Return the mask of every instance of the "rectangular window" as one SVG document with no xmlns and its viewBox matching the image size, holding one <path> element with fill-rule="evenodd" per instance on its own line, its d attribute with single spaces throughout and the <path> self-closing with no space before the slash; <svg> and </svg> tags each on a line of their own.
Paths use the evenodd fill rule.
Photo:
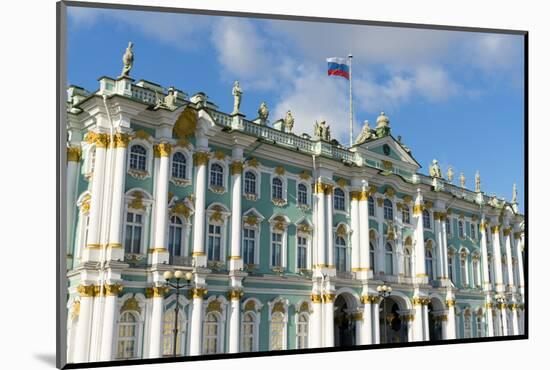
<svg viewBox="0 0 550 370">
<path fill-rule="evenodd" d="M 410 211 L 407 205 L 402 208 L 402 222 L 408 224 L 410 224 Z"/>
<path fill-rule="evenodd" d="M 255 252 L 256 231 L 254 229 L 246 228 L 244 229 L 243 248 L 243 256 L 244 264 L 254 264 L 255 262 L 254 256 Z"/>
<path fill-rule="evenodd" d="M 307 238 L 299 236 L 298 235 L 297 258 L 297 268 L 300 269 L 306 269 L 307 267 Z"/>
<path fill-rule="evenodd" d="M 125 239 L 125 251 L 128 253 L 133 253 L 137 254 L 141 252 L 142 229 L 142 215 L 130 212 L 127 212 L 126 222 Z"/>
<path fill-rule="evenodd" d="M 208 234 L 208 261 L 221 261 L 221 226 L 215 225 L 210 224 Z"/>
<path fill-rule="evenodd" d="M 282 263 L 282 233 L 278 232 L 273 232 L 272 235 L 272 240 L 271 261 L 271 265 L 274 267 L 278 267 L 282 266 L 281 261 Z"/>
</svg>

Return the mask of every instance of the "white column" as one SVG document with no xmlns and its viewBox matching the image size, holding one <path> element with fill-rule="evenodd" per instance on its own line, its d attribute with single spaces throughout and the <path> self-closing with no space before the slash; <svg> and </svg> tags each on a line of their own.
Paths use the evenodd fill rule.
<svg viewBox="0 0 550 370">
<path fill-rule="evenodd" d="M 425 250 L 424 239 L 423 216 L 423 198 L 419 188 L 418 190 L 413 210 L 413 223 L 415 228 L 414 233 L 415 237 L 414 246 L 415 253 L 416 281 L 421 282 L 427 282 L 427 277 L 425 269 Z"/>
<path fill-rule="evenodd" d="M 442 232 L 442 225 L 445 215 L 442 210 L 434 212 L 434 223 L 435 239 L 437 244 L 434 249 L 436 257 L 436 269 L 435 278 L 439 280 L 444 280 L 445 276 L 444 275 L 446 267 L 447 267 L 446 262 L 443 258 L 443 239 L 445 236 Z"/>
<path fill-rule="evenodd" d="M 333 293 L 329 292 L 324 294 L 323 312 L 324 318 L 324 331 L 323 335 L 324 341 L 324 347 L 334 347 L 334 299 L 335 297 Z"/>
<path fill-rule="evenodd" d="M 446 340 L 449 339 L 450 339 L 448 333 L 448 324 L 447 326 L 448 318 L 448 311 L 447 311 L 440 316 L 438 318 L 441 322 L 442 335 L 442 339 Z"/>
<path fill-rule="evenodd" d="M 76 337 L 75 338 L 73 359 L 75 363 L 89 362 L 92 318 L 94 294 L 94 285 L 80 285 L 77 289 L 80 296 L 80 306 Z"/>
<path fill-rule="evenodd" d="M 447 229 L 446 220 L 448 216 L 444 213 L 440 213 L 441 223 L 441 239 L 442 243 L 441 248 L 441 254 L 442 272 L 442 276 L 444 280 L 448 281 L 449 277 L 448 265 L 447 264 L 448 257 L 447 234 Z"/>
<path fill-rule="evenodd" d="M 328 186 L 325 194 L 326 200 L 326 226 L 327 234 L 326 238 L 327 252 L 326 256 L 327 260 L 327 265 L 331 268 L 335 268 L 334 263 L 334 250 L 333 213 L 333 189 L 332 185 Z"/>
<path fill-rule="evenodd" d="M 326 256 L 325 252 L 326 238 L 327 233 L 326 228 L 325 208 L 326 208 L 324 192 L 325 185 L 320 182 L 318 182 L 315 187 L 315 196 L 317 199 L 317 218 L 316 216 L 317 224 L 316 223 L 317 231 L 317 249 L 317 265 L 320 267 L 324 267 L 327 265 L 325 257 Z"/>
<path fill-rule="evenodd" d="M 480 225 L 481 251 L 482 276 L 482 285 L 484 292 L 491 292 L 491 283 L 489 279 L 489 263 L 488 256 L 487 239 L 486 235 L 488 226 L 486 221 L 484 217 L 482 216 Z"/>
<path fill-rule="evenodd" d="M 455 304 L 455 300 L 453 299 L 447 299 L 446 302 L 448 312 L 447 315 L 446 330 L 447 338 L 445 339 L 456 339 L 456 333 Z"/>
<path fill-rule="evenodd" d="M 424 341 L 423 335 L 424 337 L 423 319 L 422 298 L 418 297 L 413 297 L 413 305 L 415 313 L 413 324 L 413 335 L 414 341 Z"/>
<path fill-rule="evenodd" d="M 165 287 L 152 287 L 152 310 L 149 336 L 150 336 L 149 358 L 160 358 L 162 355 L 163 333 L 164 299 Z"/>
<path fill-rule="evenodd" d="M 493 239 L 493 244 L 492 242 L 493 250 L 494 276 L 495 280 L 495 288 L 497 292 L 503 292 L 504 290 L 502 276 L 502 258 L 501 254 L 500 233 L 500 226 L 497 224 L 491 228 Z M 498 222 L 498 219 L 496 219 L 492 222 Z"/>
<path fill-rule="evenodd" d="M 316 293 L 311 294 L 312 308 L 311 323 L 309 343 L 310 348 L 317 348 L 322 347 L 322 312 L 321 295 Z"/>
<path fill-rule="evenodd" d="M 229 346 L 228 344 L 229 353 L 239 353 L 240 335 L 240 300 L 242 296 L 242 290 L 238 289 L 234 289 L 236 290 L 231 290 L 229 296 L 230 300 L 229 315 Z"/>
<path fill-rule="evenodd" d="M 74 222 L 76 210 L 76 196 L 79 164 L 81 156 L 81 151 L 80 147 L 73 146 L 75 147 L 67 147 L 67 178 L 66 191 L 67 197 L 66 201 L 67 233 L 66 239 L 67 247 L 66 255 L 73 255 L 76 253 L 73 251 L 74 241 L 73 235 L 74 233 Z M 72 267 L 69 264 L 68 267 Z"/>
<path fill-rule="evenodd" d="M 512 254 L 512 227 L 507 227 L 503 232 L 505 240 L 506 263 L 508 279 L 508 286 L 511 292 L 515 292 L 516 288 L 514 282 L 514 272 Z"/>
<path fill-rule="evenodd" d="M 111 149 L 115 151 L 115 166 L 112 190 L 111 211 L 109 233 L 109 238 L 107 256 L 107 260 L 122 260 L 124 255 L 124 250 L 122 244 L 122 234 L 123 216 L 124 194 L 126 171 L 126 156 L 128 143 L 130 139 L 129 134 L 117 133 L 114 137 L 115 140 Z"/>
<path fill-rule="evenodd" d="M 380 342 L 380 323 L 379 310 L 380 298 L 378 297 L 373 297 L 372 302 L 372 329 L 373 343 L 375 344 L 379 344 Z"/>
<path fill-rule="evenodd" d="M 422 312 L 423 332 L 423 339 L 424 341 L 428 341 L 430 340 L 429 333 L 429 326 L 428 305 L 428 300 L 424 300 L 423 304 L 422 305 Z"/>
<path fill-rule="evenodd" d="M 515 253 L 518 266 L 518 285 L 519 291 L 521 295 L 522 301 L 524 296 L 524 268 L 523 257 L 521 247 L 521 232 L 515 232 L 514 235 Z"/>
<path fill-rule="evenodd" d="M 193 249 L 192 256 L 194 257 L 196 266 L 201 267 L 206 266 L 205 239 L 205 206 L 207 170 L 207 166 L 209 154 L 206 152 L 196 152 L 194 155 L 194 164 L 196 168 L 195 189 L 195 211 L 193 219 Z M 198 352 L 194 354 L 200 354 L 200 347 L 199 345 Z"/>
<path fill-rule="evenodd" d="M 361 338 L 360 344 L 364 345 L 373 344 L 373 323 L 372 310 L 372 306 L 371 302 L 373 302 L 372 296 L 365 295 L 360 298 L 363 304 L 363 319 L 361 325 L 361 334 L 360 338 Z"/>
<path fill-rule="evenodd" d="M 351 203 L 350 201 L 351 232 L 351 245 L 352 253 L 351 270 L 358 275 L 360 272 L 362 267 L 360 257 L 361 250 L 360 237 L 361 232 L 360 223 L 359 202 L 360 192 L 358 191 L 351 191 L 350 194 Z M 368 227 L 367 229 L 367 235 L 368 233 Z"/>
<path fill-rule="evenodd" d="M 232 182 L 231 187 L 231 203 L 232 207 L 231 222 L 231 244 L 230 248 L 231 252 L 229 259 L 229 268 L 233 271 L 238 270 L 243 268 L 243 262 L 241 254 L 241 242 L 242 220 L 242 173 L 243 167 L 242 158 L 243 148 L 233 148 L 233 157 L 234 161 L 231 165 Z"/>
<path fill-rule="evenodd" d="M 108 135 L 89 132 L 87 137 L 89 143 L 95 143 L 95 151 L 94 168 L 92 176 L 91 196 L 87 240 L 87 244 L 82 254 L 82 262 L 91 261 L 97 261 L 99 258 L 99 251 L 101 247 L 100 242 L 100 226 L 102 209 L 103 192 L 105 172 L 105 167 L 106 149 L 108 145 L 109 139 Z"/>
<path fill-rule="evenodd" d="M 411 313 L 409 313 L 404 317 L 404 321 L 406 325 L 407 329 L 407 342 L 411 342 L 415 341 L 414 334 L 414 330 L 413 323 L 415 319 L 415 315 Z"/>
<path fill-rule="evenodd" d="M 359 345 L 363 343 L 362 334 L 363 313 L 362 311 L 358 311 L 353 314 L 353 319 L 355 323 L 355 345 Z"/>
<path fill-rule="evenodd" d="M 169 255 L 167 247 L 167 243 L 166 239 L 167 235 L 168 213 L 167 209 L 168 205 L 168 188 L 170 165 L 170 156 L 172 148 L 169 143 L 161 143 L 156 146 L 155 154 L 160 158 L 159 163 L 159 167 L 156 190 L 155 215 L 155 229 L 152 260 L 152 264 L 160 264 L 168 262 Z"/>
<path fill-rule="evenodd" d="M 493 304 L 490 295 L 487 295 L 486 300 L 485 306 L 486 312 L 486 328 L 485 333 L 486 337 L 492 337 L 496 335 L 494 326 L 493 311 Z"/>
<path fill-rule="evenodd" d="M 200 355 L 202 351 L 202 322 L 203 318 L 202 311 L 203 297 L 206 292 L 205 288 L 193 288 L 192 290 L 193 304 L 192 302 L 191 321 L 190 332 L 189 339 L 190 337 L 189 352 L 190 355 Z"/>
<path fill-rule="evenodd" d="M 509 335 L 508 330 L 507 314 L 506 305 L 507 307 L 506 303 L 501 303 L 503 304 L 499 304 L 499 308 L 501 320 L 502 331 L 502 335 L 505 336 Z"/>
<path fill-rule="evenodd" d="M 113 352 L 114 346 L 114 332 L 117 319 L 116 312 L 117 307 L 118 295 L 122 290 L 122 285 L 117 283 L 118 284 L 105 284 L 105 298 L 103 324 L 103 329 L 101 342 L 100 361 L 110 361 L 114 360 Z"/>
<path fill-rule="evenodd" d="M 384 222 L 383 213 L 383 198 L 376 198 L 375 201 L 376 201 L 375 206 L 377 206 L 376 213 L 376 217 L 378 225 L 378 245 L 375 251 L 375 258 L 377 265 L 378 271 L 375 271 L 376 274 L 380 274 L 381 272 L 386 273 L 385 268 L 385 254 L 384 237 L 383 226 Z"/>
<path fill-rule="evenodd" d="M 517 305 L 516 303 L 512 303 L 510 309 L 511 309 L 512 323 L 512 328 L 513 332 L 510 334 L 515 335 L 519 335 L 520 333 L 519 327 L 518 314 Z"/>
<path fill-rule="evenodd" d="M 366 279 L 371 276 L 375 267 L 370 265 L 370 244 L 368 202 L 369 192 L 364 189 L 360 192 L 360 196 L 358 202 L 358 209 L 359 223 L 358 228 L 360 240 L 359 241 L 360 246 L 359 249 L 359 263 L 361 270 L 361 278 Z"/>
</svg>

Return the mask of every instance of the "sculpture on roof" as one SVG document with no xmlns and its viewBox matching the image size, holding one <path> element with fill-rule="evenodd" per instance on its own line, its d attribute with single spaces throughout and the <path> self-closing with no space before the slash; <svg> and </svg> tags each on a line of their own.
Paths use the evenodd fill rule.
<svg viewBox="0 0 550 370">
<path fill-rule="evenodd" d="M 429 168 L 430 176 L 436 178 L 440 178 L 442 177 L 441 172 L 441 170 L 437 160 L 435 158 L 432 162 L 432 163 Z"/>
<path fill-rule="evenodd" d="M 169 87 L 168 93 L 165 97 L 161 97 L 158 92 L 155 92 L 156 100 L 156 104 L 154 108 L 154 109 L 165 108 L 170 110 L 174 110 L 176 107 L 175 103 L 176 99 L 174 92 L 175 91 L 173 87 Z"/>
<path fill-rule="evenodd" d="M 369 121 L 365 119 L 364 124 L 361 132 L 355 141 L 355 145 L 364 143 L 367 140 L 374 136 L 374 134 L 372 130 L 369 125 Z"/>
<path fill-rule="evenodd" d="M 320 123 L 316 121 L 315 123 L 314 130 L 314 135 L 318 138 L 325 141 L 329 141 L 331 140 L 330 131 L 330 126 L 326 125 L 326 121 L 322 120 Z"/>
<path fill-rule="evenodd" d="M 466 178 L 463 172 L 462 171 L 459 178 L 460 184 L 460 186 L 463 188 L 467 187 L 466 186 Z"/>
<path fill-rule="evenodd" d="M 242 90 L 239 85 L 239 81 L 235 81 L 233 86 L 232 93 L 233 97 L 234 95 L 234 106 L 232 114 L 236 114 L 240 113 L 239 111 L 241 102 Z"/>
<path fill-rule="evenodd" d="M 411 153 L 411 149 L 406 146 L 402 140 L 402 136 L 398 134 L 397 141 L 406 152 L 410 154 Z"/>
<path fill-rule="evenodd" d="M 389 125 L 390 121 L 388 116 L 386 116 L 384 112 L 381 112 L 377 119 L 376 124 L 377 122 L 376 131 L 376 137 L 380 138 L 386 136 L 390 134 L 390 127 Z"/>
<path fill-rule="evenodd" d="M 125 52 L 122 59 L 123 63 L 123 67 L 120 78 L 123 77 L 129 77 L 131 68 L 132 68 L 134 59 L 133 47 L 133 43 L 129 42 Z"/>
<path fill-rule="evenodd" d="M 292 132 L 292 131 L 294 124 L 294 118 L 290 110 L 288 110 L 283 121 L 285 128 L 285 132 Z"/>
<path fill-rule="evenodd" d="M 452 183 L 453 181 L 454 175 L 454 171 L 452 167 L 450 166 L 447 171 L 447 177 L 449 182 Z"/>
<path fill-rule="evenodd" d="M 265 101 L 261 103 L 259 108 L 258 111 L 258 115 L 260 119 L 260 124 L 262 125 L 266 125 L 267 123 L 268 118 L 269 114 L 269 110 Z"/>
<path fill-rule="evenodd" d="M 475 176 L 475 191 L 477 192 L 481 192 L 480 186 L 481 187 L 480 175 L 479 170 L 477 170 Z"/>
<path fill-rule="evenodd" d="M 512 198 L 511 203 L 513 204 L 517 204 L 517 196 L 518 198 L 517 186 L 515 182 L 513 185 Z"/>
</svg>

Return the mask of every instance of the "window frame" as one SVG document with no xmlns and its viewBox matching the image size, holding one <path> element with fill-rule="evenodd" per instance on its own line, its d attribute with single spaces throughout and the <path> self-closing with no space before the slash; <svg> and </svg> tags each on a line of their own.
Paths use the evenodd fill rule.
<svg viewBox="0 0 550 370">
<path fill-rule="evenodd" d="M 137 142 L 131 144 L 128 149 L 128 166 L 129 170 L 131 170 L 146 173 L 144 172 L 149 172 L 148 159 L 149 154 L 149 150 L 147 146 Z M 144 149 L 145 153 L 134 153 L 138 156 L 143 156 L 143 162 L 144 168 L 134 168 L 132 165 L 133 160 L 132 159 L 132 154 L 134 154 L 133 149 L 137 147 L 140 147 Z M 138 159 L 138 165 L 139 163 L 139 157 Z"/>
<path fill-rule="evenodd" d="M 307 183 L 304 181 L 297 181 L 296 184 L 296 203 L 298 206 L 305 207 L 311 207 L 311 186 Z M 304 186 L 305 188 L 305 194 L 306 202 L 304 203 L 300 201 L 300 186 Z"/>
<path fill-rule="evenodd" d="M 311 236 L 307 233 L 297 230 L 296 235 L 296 251 L 295 270 L 298 272 L 302 270 L 311 270 L 311 251 L 310 253 L 311 247 Z M 305 267 L 299 267 L 300 255 L 300 249 L 300 245 L 305 245 L 300 243 L 300 239 L 306 239 L 305 248 Z"/>
<path fill-rule="evenodd" d="M 428 230 L 432 230 L 432 222 L 431 213 L 429 210 L 425 209 L 422 212 L 422 224 L 424 229 Z"/>
<path fill-rule="evenodd" d="M 252 167 L 247 167 L 242 173 L 243 179 L 242 194 L 246 199 L 251 200 L 259 200 L 261 197 L 261 173 Z M 248 173 L 254 175 L 254 193 L 249 193 L 246 191 L 248 181 L 246 177 Z"/>
<path fill-rule="evenodd" d="M 343 188 L 336 186 L 333 191 L 333 211 L 336 213 L 347 213 L 347 201 L 346 192 Z M 339 197 L 343 206 L 343 208 L 341 209 L 336 207 L 336 192 L 337 190 L 342 193 Z"/>
<path fill-rule="evenodd" d="M 227 167 L 226 163 L 219 160 L 209 160 L 208 169 L 208 189 L 215 193 L 222 194 L 227 191 L 227 182 L 228 184 L 227 177 Z M 211 182 L 214 181 L 213 172 L 213 167 L 218 165 L 221 169 L 221 174 L 220 178 L 221 178 L 222 185 L 214 184 Z"/>
<path fill-rule="evenodd" d="M 391 243 L 387 241 L 384 246 L 384 275 L 391 276 L 395 275 L 395 268 L 394 264 L 395 252 L 394 247 Z M 387 269 L 388 265 L 388 254 L 392 255 L 391 256 L 391 261 L 390 265 L 391 269 L 391 273 L 388 273 Z M 388 247 L 389 245 L 391 251 L 389 254 L 388 251 Z"/>
<path fill-rule="evenodd" d="M 305 349 L 309 348 L 310 321 L 310 313 L 303 311 L 296 313 L 296 320 L 295 325 L 296 329 L 295 348 L 298 349 Z M 300 321 L 300 317 L 305 317 L 305 324 L 306 328 L 304 333 L 299 331 L 300 325 L 304 325 Z M 306 345 L 303 347 L 299 346 L 300 340 L 301 337 L 305 337 L 304 341 Z"/>
<path fill-rule="evenodd" d="M 410 215 L 411 215 L 409 206 L 403 203 L 401 211 L 402 215 L 402 223 L 405 224 L 410 225 L 411 223 L 411 219 Z"/>
<path fill-rule="evenodd" d="M 393 203 L 390 199 L 386 198 L 383 201 L 383 216 L 384 220 L 391 221 L 395 220 L 394 219 L 394 210 Z"/>
</svg>

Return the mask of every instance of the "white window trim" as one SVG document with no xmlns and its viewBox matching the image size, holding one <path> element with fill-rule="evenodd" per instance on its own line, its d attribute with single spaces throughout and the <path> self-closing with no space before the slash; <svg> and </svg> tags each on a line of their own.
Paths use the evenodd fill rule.
<svg viewBox="0 0 550 370">
<path fill-rule="evenodd" d="M 401 222 L 405 225 L 412 225 L 412 219 L 411 210 L 409 206 L 407 204 L 403 204 L 401 208 Z M 409 218 L 409 222 L 405 222 L 404 219 L 403 212 L 404 214 L 403 209 L 407 209 L 408 210 Z"/>
<path fill-rule="evenodd" d="M 221 312 L 216 311 L 212 313 L 219 315 L 218 328 L 219 328 L 217 342 L 217 348 L 216 353 L 224 353 L 225 349 L 224 345 L 226 320 L 226 310 L 228 302 L 223 296 L 211 296 L 203 302 L 202 312 L 202 316 L 201 337 L 202 341 L 201 345 L 203 350 L 201 351 L 204 355 L 204 347 L 205 341 L 204 330 L 206 321 L 207 311 L 208 306 L 213 300 L 217 300 L 221 302 Z"/>
<path fill-rule="evenodd" d="M 168 221 L 167 233 L 166 237 L 167 249 L 169 249 L 170 233 L 170 228 L 172 225 L 171 218 L 175 217 L 179 218 L 182 222 L 181 224 L 175 224 L 176 226 L 180 226 L 182 229 L 181 241 L 180 242 L 181 247 L 179 256 L 173 255 L 176 257 L 182 257 L 187 255 L 187 250 L 190 231 L 190 225 L 185 217 L 181 215 L 177 214 L 169 214 Z"/>
<path fill-rule="evenodd" d="M 284 175 L 280 175 L 274 174 L 272 173 L 270 177 L 270 184 L 269 189 L 271 202 L 275 205 L 278 206 L 284 206 L 288 204 L 287 194 L 288 192 L 288 180 L 286 176 Z M 282 183 L 282 203 L 277 200 L 273 198 L 273 178 L 277 178 L 281 179 Z"/>
<path fill-rule="evenodd" d="M 129 143 L 126 157 L 126 164 L 127 174 L 135 178 L 142 180 L 152 176 L 151 175 L 153 166 L 152 162 L 153 160 L 153 145 L 149 142 L 142 139 L 136 138 Z M 130 168 L 131 148 L 136 145 L 142 145 L 146 150 L 146 167 L 144 172 Z"/>
<path fill-rule="evenodd" d="M 228 164 L 226 160 L 221 160 L 213 158 L 209 160 L 208 167 L 208 189 L 213 192 L 217 194 L 225 194 L 228 190 Z M 223 184 L 221 188 L 213 188 L 211 184 L 211 168 L 213 164 L 218 164 L 222 166 L 223 172 L 222 180 Z"/>
<path fill-rule="evenodd" d="M 298 266 L 298 237 L 307 238 L 306 251 L 306 265 L 305 269 L 307 270 L 311 270 L 311 259 L 312 241 L 312 237 L 311 233 L 307 233 L 298 230 L 298 224 L 296 225 L 297 229 L 295 239 L 296 250 L 295 257 L 295 262 L 294 267 L 296 272 L 299 272 L 301 270 Z M 310 227 L 311 229 L 311 225 L 307 225 Z"/>
<path fill-rule="evenodd" d="M 192 183 L 193 179 L 193 162 L 191 153 L 186 149 L 180 148 L 176 148 L 170 156 L 169 170 L 170 172 L 170 181 L 175 185 L 180 187 L 184 187 L 188 186 Z M 186 163 L 185 178 L 178 178 L 174 177 L 172 169 L 173 165 L 173 160 L 176 153 L 182 153 L 186 159 Z"/>
<path fill-rule="evenodd" d="M 288 307 L 289 301 L 286 299 L 278 298 L 274 300 L 269 302 L 268 301 L 269 313 L 269 333 L 268 331 L 269 339 L 268 350 L 271 350 L 272 346 L 272 320 L 273 314 L 272 310 L 276 302 L 282 302 L 284 306 L 283 321 L 283 337 L 282 350 L 286 350 L 288 347 Z"/>
<path fill-rule="evenodd" d="M 469 265 L 470 264 L 469 259 L 469 251 L 465 248 L 464 247 L 460 249 L 460 250 L 459 256 L 460 274 L 462 286 L 464 288 L 469 288 L 470 286 Z M 462 261 L 466 262 L 465 263 L 465 274 L 464 274 L 462 266 Z M 465 252 L 465 257 L 462 256 L 463 252 Z"/>
<path fill-rule="evenodd" d="M 436 266 L 435 266 L 437 257 L 436 259 L 435 242 L 431 239 L 427 239 L 432 241 L 431 242 L 432 247 L 429 250 L 426 245 L 425 246 L 425 255 L 424 257 L 426 261 L 426 254 L 428 251 L 428 249 L 431 253 L 431 268 L 433 281 L 437 279 L 436 272 Z M 427 270 L 425 274 L 428 274 Z M 427 240 L 426 243 L 427 245 Z"/>
<path fill-rule="evenodd" d="M 246 167 L 243 172 L 242 175 L 242 196 L 249 200 L 253 200 L 252 201 L 261 199 L 261 172 L 257 169 L 253 167 Z M 246 182 L 245 176 L 246 172 L 250 172 L 255 174 L 256 178 L 256 189 L 254 196 L 250 195 L 245 192 L 245 180 Z"/>
<path fill-rule="evenodd" d="M 130 312 L 136 315 L 137 319 L 136 334 L 136 355 L 132 359 L 137 359 L 142 358 L 142 351 L 144 335 L 144 317 L 142 312 L 145 312 L 145 297 L 141 294 L 137 293 L 134 297 L 134 293 L 127 293 L 122 297 L 117 299 L 117 313 L 116 324 L 113 337 L 114 337 L 112 345 L 113 355 L 116 360 L 118 355 L 119 327 L 121 315 L 125 312 Z M 129 311 L 120 312 L 120 311 L 126 300 L 133 297 L 138 301 L 141 312 L 131 310 Z"/>
<path fill-rule="evenodd" d="M 386 240 L 383 245 L 384 265 L 384 274 L 388 276 L 397 276 L 398 271 L 397 270 L 397 255 L 396 244 L 390 241 Z M 386 270 L 386 254 L 387 256 L 386 246 L 388 243 L 391 247 L 392 251 L 392 274 L 388 274 Z"/>
<path fill-rule="evenodd" d="M 255 352 L 259 351 L 259 329 L 261 316 L 260 313 L 252 310 L 242 311 L 241 318 L 242 316 L 241 323 L 241 329 L 240 348 L 244 348 L 244 318 L 246 314 L 252 314 L 254 319 L 253 324 L 253 331 L 252 335 L 253 339 L 253 344 L 251 352 Z"/>
<path fill-rule="evenodd" d="M 344 236 L 340 236 L 344 239 L 346 248 L 346 257 L 345 270 L 340 272 L 351 272 L 351 246 L 350 233 L 350 229 L 345 223 L 341 222 L 333 228 L 332 234 L 333 240 L 333 249 L 334 247 L 333 253 L 334 259 L 336 256 L 336 240 L 339 235 L 337 235 L 337 229 L 342 225 L 346 228 L 346 233 Z M 336 264 L 336 261 L 333 262 Z"/>
<path fill-rule="evenodd" d="M 284 270 L 287 266 L 288 231 L 289 220 L 285 216 L 285 221 L 283 224 L 283 230 L 276 229 L 276 225 L 278 221 L 275 220 L 275 217 L 282 215 L 275 214 L 269 221 L 270 225 L 269 246 L 269 266 L 271 269 L 275 268 L 280 267 Z M 282 241 L 281 262 L 281 266 L 272 266 L 272 234 L 275 232 L 282 233 Z"/>
<path fill-rule="evenodd" d="M 372 196 L 369 196 L 367 199 L 367 207 L 369 215 L 369 219 L 377 220 L 377 203 L 376 199 Z M 373 199 L 373 211 L 375 212 L 370 212 L 370 211 L 368 203 L 371 198 Z"/>
<path fill-rule="evenodd" d="M 296 206 L 306 209 L 310 209 L 312 205 L 312 190 L 311 183 L 303 180 L 299 180 L 297 181 L 296 182 Z M 302 204 L 298 203 L 298 188 L 300 184 L 302 184 L 306 186 L 307 194 L 307 202 L 306 204 Z"/>
<path fill-rule="evenodd" d="M 146 209 L 138 209 L 130 208 L 130 205 L 134 197 L 130 195 L 136 190 L 132 189 L 127 192 L 125 197 L 125 201 L 123 214 L 124 220 L 123 219 L 122 242 L 122 248 L 125 249 L 125 245 L 124 245 L 126 238 L 127 213 L 130 212 L 142 215 L 143 222 L 141 243 L 140 249 L 140 253 L 136 254 L 141 255 L 147 254 L 147 243 L 149 239 L 150 218 L 151 206 L 151 200 L 144 197 L 142 200 L 142 202 Z M 125 256 L 134 255 L 134 254 L 125 252 Z"/>
<path fill-rule="evenodd" d="M 347 215 L 349 211 L 349 204 L 348 206 L 349 201 L 348 196 L 348 192 L 346 191 L 346 187 L 335 186 L 333 190 L 332 194 L 333 212 L 336 214 L 340 214 Z M 337 210 L 335 207 L 335 196 L 334 194 L 336 189 L 341 189 L 344 195 L 344 210 Z"/>
<path fill-rule="evenodd" d="M 299 312 L 299 310 L 296 310 L 295 319 L 294 317 L 295 322 L 295 326 L 296 330 L 295 335 L 295 348 L 298 349 L 298 345 L 299 337 L 298 333 L 299 317 L 303 315 L 307 317 L 307 323 L 306 342 L 306 346 L 304 349 L 310 348 L 310 343 L 311 321 L 311 317 L 310 312 Z"/>
<path fill-rule="evenodd" d="M 426 227 L 424 224 L 424 213 L 422 213 L 422 217 L 423 227 L 425 230 L 433 230 L 433 213 L 429 210 L 424 210 L 428 213 L 429 219 L 429 227 Z"/>
<path fill-rule="evenodd" d="M 227 232 L 227 217 L 223 217 L 223 222 L 217 221 L 211 221 L 210 218 L 215 211 L 207 210 L 207 219 L 205 225 L 205 244 L 207 259 L 208 261 L 208 251 L 209 225 L 214 225 L 222 227 L 220 231 L 221 237 L 220 254 L 220 258 L 219 262 L 226 263 L 226 254 Z"/>
<path fill-rule="evenodd" d="M 382 210 L 382 218 L 385 222 L 389 221 L 393 221 L 392 222 L 396 219 L 397 211 L 396 206 L 394 201 L 393 201 L 389 198 L 384 198 L 384 201 L 381 208 Z M 390 219 L 386 219 L 385 216 L 385 205 L 384 203 L 387 199 L 391 204 L 392 213 L 392 217 Z"/>
</svg>

